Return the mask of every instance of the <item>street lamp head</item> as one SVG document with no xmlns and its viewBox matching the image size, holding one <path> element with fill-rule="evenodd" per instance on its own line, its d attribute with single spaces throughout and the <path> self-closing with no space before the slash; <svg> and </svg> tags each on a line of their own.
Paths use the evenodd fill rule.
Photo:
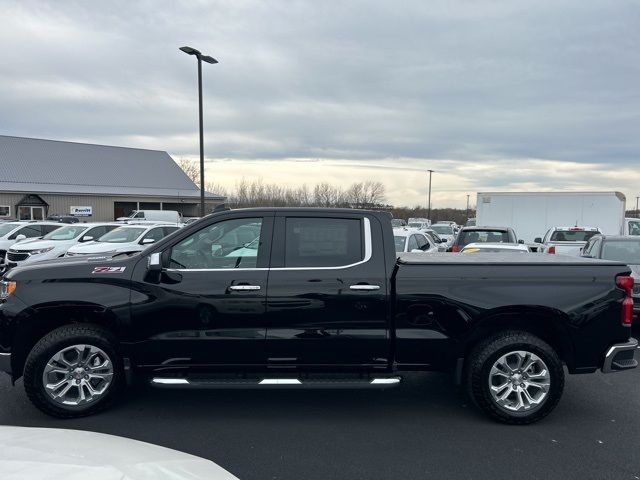
<svg viewBox="0 0 640 480">
<path fill-rule="evenodd" d="M 213 64 L 217 64 L 218 62 L 217 60 L 210 56 L 201 56 L 201 60 L 207 63 Z"/>
<path fill-rule="evenodd" d="M 190 55 L 200 55 L 200 52 L 197 50 L 193 48 L 188 46 L 183 46 L 185 47 L 181 47 L 178 49 Z"/>
</svg>

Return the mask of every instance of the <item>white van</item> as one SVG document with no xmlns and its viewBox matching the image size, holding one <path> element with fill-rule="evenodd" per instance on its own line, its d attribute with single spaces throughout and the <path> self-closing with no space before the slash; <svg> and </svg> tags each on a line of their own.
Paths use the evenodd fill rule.
<svg viewBox="0 0 640 480">
<path fill-rule="evenodd" d="M 116 220 L 125 222 L 134 221 L 137 223 L 148 222 L 181 223 L 182 221 L 181 215 L 177 211 L 169 210 L 134 210 L 129 217 L 120 217 Z"/>
</svg>

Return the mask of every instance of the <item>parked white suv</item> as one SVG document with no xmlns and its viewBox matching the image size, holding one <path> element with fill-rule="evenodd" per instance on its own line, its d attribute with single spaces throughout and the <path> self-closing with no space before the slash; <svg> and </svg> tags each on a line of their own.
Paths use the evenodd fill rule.
<svg viewBox="0 0 640 480">
<path fill-rule="evenodd" d="M 130 253 L 142 251 L 148 246 L 181 228 L 175 225 L 153 224 L 155 225 L 125 225 L 117 227 L 104 235 L 97 240 L 73 246 L 67 252 L 65 256 L 69 257 L 83 255 L 114 255 L 120 253 Z"/>
<path fill-rule="evenodd" d="M 39 221 L 35 222 L 18 221 L 10 222 L 0 223 L 0 264 L 4 262 L 5 256 L 8 249 L 13 245 L 31 238 L 38 238 L 55 230 L 65 225 L 65 224 L 55 222 Z"/>
<path fill-rule="evenodd" d="M 576 226 L 572 227 L 554 227 L 548 230 L 543 238 L 535 238 L 534 243 L 542 243 L 544 246 L 543 251 L 546 253 L 579 256 L 583 248 L 592 236 L 602 234 L 596 227 L 583 227 Z"/>
<path fill-rule="evenodd" d="M 65 224 L 61 227 L 49 233 L 40 239 L 26 240 L 14 245 L 8 250 L 5 260 L 5 266 L 7 269 L 23 265 L 56 258 L 64 256 L 69 248 L 75 245 L 84 243 L 96 240 L 120 225 L 109 223 L 89 223 L 85 224 L 77 223 L 72 225 Z"/>
</svg>

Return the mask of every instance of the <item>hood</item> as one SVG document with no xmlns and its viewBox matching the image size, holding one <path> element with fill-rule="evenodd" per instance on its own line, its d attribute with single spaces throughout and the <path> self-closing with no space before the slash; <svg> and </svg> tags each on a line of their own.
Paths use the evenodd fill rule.
<svg viewBox="0 0 640 480">
<path fill-rule="evenodd" d="M 69 249 L 69 252 L 73 253 L 84 254 L 89 254 L 109 252 L 118 251 L 122 250 L 124 247 L 129 248 L 137 246 L 142 247 L 136 244 L 126 243 L 119 243 L 97 242 L 94 241 L 85 243 L 76 245 Z"/>
<path fill-rule="evenodd" d="M 237 480 L 239 479 L 211 461 L 178 451 L 143 442 L 115 436 L 85 431 L 45 428 L 11 427 L 1 426 L 0 431 L 0 468 L 3 480 L 32 480 L 48 478 L 83 478 L 95 480 Z"/>
<path fill-rule="evenodd" d="M 11 246 L 11 250 L 24 251 L 33 250 L 51 247 L 56 247 L 59 245 L 65 245 L 69 243 L 69 241 L 58 241 L 35 239 L 30 239 L 30 241 L 26 241 L 20 242 Z"/>
</svg>

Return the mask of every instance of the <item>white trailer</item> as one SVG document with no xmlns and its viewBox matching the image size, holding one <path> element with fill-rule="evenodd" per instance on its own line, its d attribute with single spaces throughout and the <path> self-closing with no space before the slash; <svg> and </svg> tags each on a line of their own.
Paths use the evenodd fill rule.
<svg viewBox="0 0 640 480">
<path fill-rule="evenodd" d="M 518 238 L 528 242 L 533 242 L 535 238 L 544 236 L 548 229 L 557 226 L 571 226 L 596 227 L 605 235 L 620 235 L 624 233 L 625 211 L 626 198 L 621 192 L 477 192 L 477 226 L 494 226 L 513 227 Z"/>
</svg>

